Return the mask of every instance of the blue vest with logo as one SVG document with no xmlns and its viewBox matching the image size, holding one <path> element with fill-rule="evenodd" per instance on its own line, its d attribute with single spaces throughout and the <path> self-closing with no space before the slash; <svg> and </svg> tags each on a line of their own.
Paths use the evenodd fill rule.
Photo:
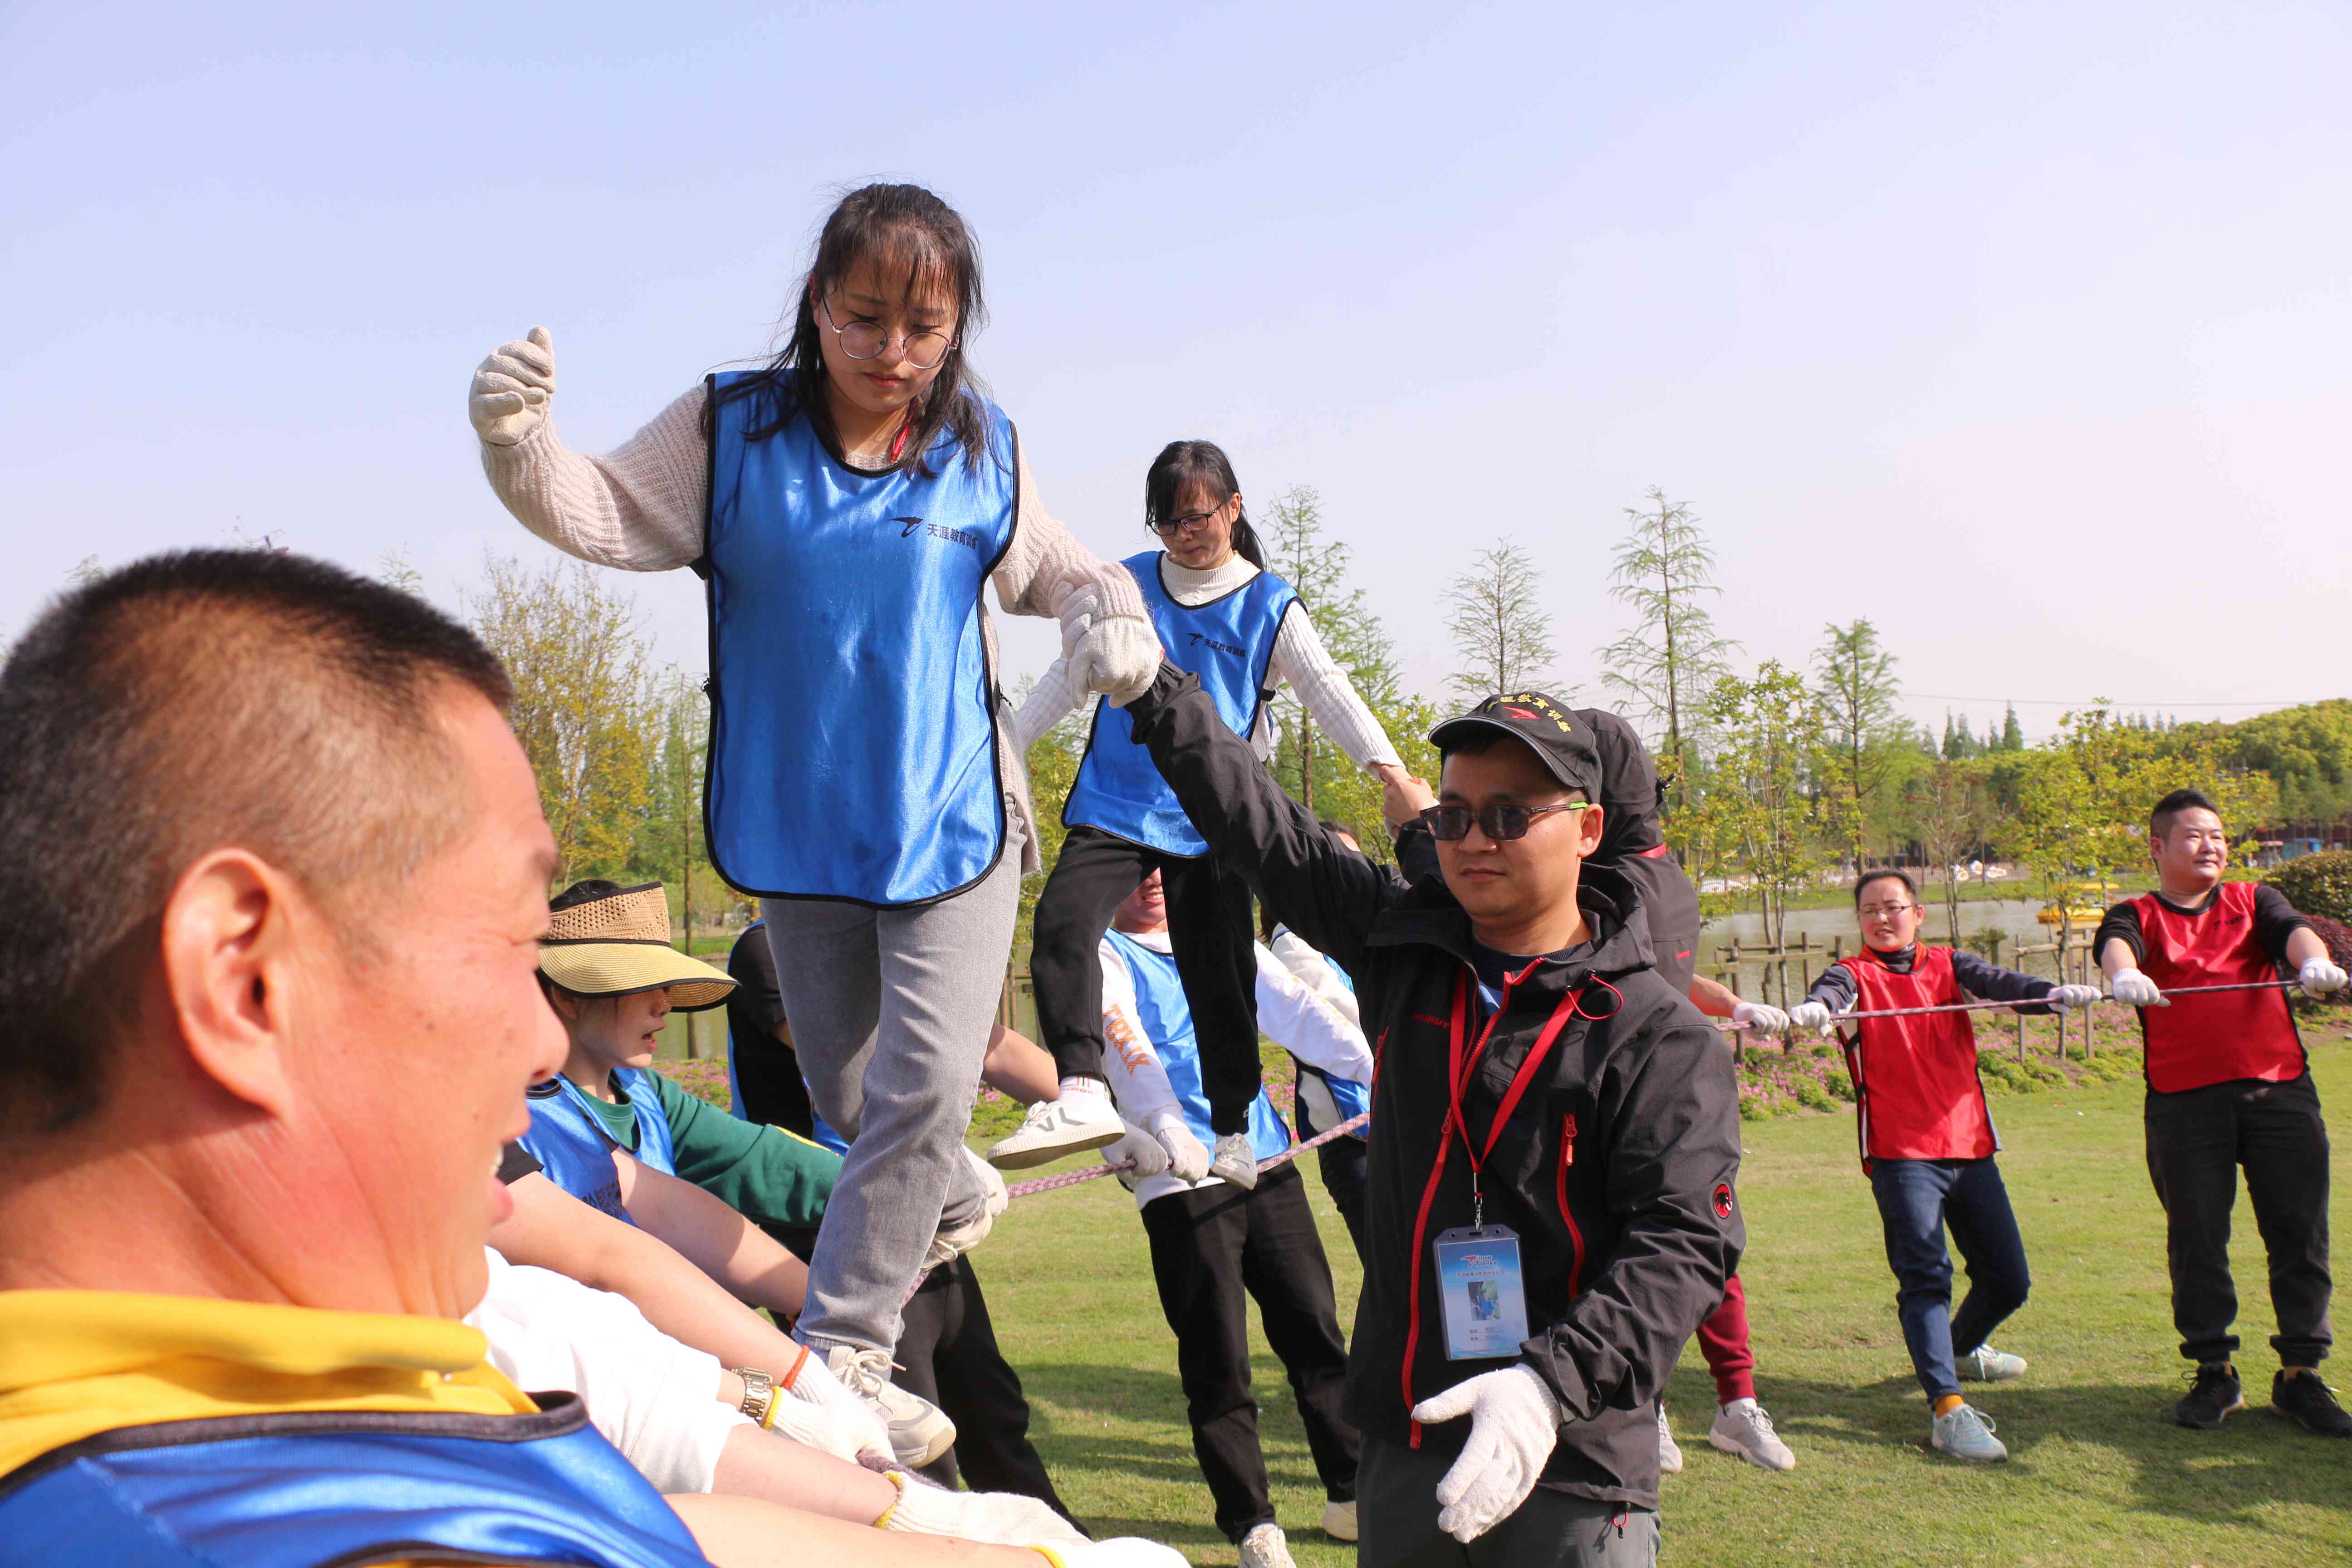
<svg viewBox="0 0 2352 1568">
<path fill-rule="evenodd" d="M 1370 1102 L 1370 1087 L 1355 1080 L 1336 1078 L 1293 1057 L 1299 1074 L 1297 1117 L 1301 1140 L 1311 1138 L 1328 1128 L 1317 1123 L 1316 1100 L 1327 1097 L 1337 1118 L 1328 1124 L 1332 1127 L 1367 1112 Z M 1337 981 L 1351 993 L 1356 989 L 1349 973 L 1327 954 L 1321 960 Z M 1367 1131 L 1360 1129 L 1349 1136 L 1364 1140 Z M 1320 1096 L 1309 1090 L 1309 1080 L 1321 1090 Z"/>
<path fill-rule="evenodd" d="M 1138 1016 L 1178 1097 L 1178 1108 L 1191 1131 L 1213 1149 L 1218 1137 L 1211 1127 L 1209 1101 L 1202 1084 L 1194 1025 L 1172 954 L 1160 953 L 1114 929 L 1107 933 L 1127 966 L 1136 992 Z M 1285 1151 L 1291 1142 L 1288 1130 L 1264 1088 L 1250 1106 L 1249 1131 L 1255 1158 L 1263 1161 Z"/>
<path fill-rule="evenodd" d="M 970 887 L 996 865 L 1006 836 L 996 744 L 997 696 L 982 638 L 981 591 L 1012 540 L 1017 500 L 1013 428 L 998 408 L 982 405 L 992 453 L 975 464 L 949 440 L 932 448 L 933 476 L 856 473 L 836 461 L 803 416 L 761 439 L 748 438 L 784 413 L 784 392 L 765 375 L 742 372 L 709 377 L 709 500 L 704 559 L 710 637 L 711 731 L 704 815 L 713 863 L 730 884 L 761 896 L 841 899 L 887 908 L 931 901 Z"/>
<path fill-rule="evenodd" d="M 571 1394 L 544 1395 L 541 1414 L 506 1416 L 377 1412 L 298 1413 L 163 1423 L 119 1429 L 54 1450 L 0 1479 L 0 1534 L 8 1562 L 34 1568 L 316 1568 L 320 1563 L 426 1560 L 579 1564 L 605 1568 L 704 1568 L 706 1560 L 684 1525 L 649 1483 L 589 1425 L 580 1400 Z"/>
<path fill-rule="evenodd" d="M 532 1126 L 518 1142 L 539 1160 L 550 1180 L 575 1197 L 617 1218 L 632 1219 L 622 1204 L 611 1152 L 615 1143 L 582 1090 L 560 1075 L 527 1091 Z M 638 1068 L 618 1068 L 614 1082 L 628 1096 L 638 1133 L 638 1148 L 627 1152 L 643 1165 L 675 1175 L 673 1136 L 649 1075 Z"/>
<path fill-rule="evenodd" d="M 1161 552 L 1145 552 L 1123 563 L 1136 579 L 1170 661 L 1195 674 L 1234 731 L 1247 737 L 1254 728 L 1264 699 L 1265 682 L 1282 620 L 1297 595 L 1285 581 L 1263 570 L 1243 586 L 1202 605 L 1186 607 L 1168 594 L 1160 574 Z M 1194 858 L 1207 848 L 1145 749 L 1134 743 L 1131 716 L 1105 700 L 1098 701 L 1088 744 L 1064 808 L 1065 826 L 1090 826 L 1124 839 L 1175 856 Z"/>
</svg>

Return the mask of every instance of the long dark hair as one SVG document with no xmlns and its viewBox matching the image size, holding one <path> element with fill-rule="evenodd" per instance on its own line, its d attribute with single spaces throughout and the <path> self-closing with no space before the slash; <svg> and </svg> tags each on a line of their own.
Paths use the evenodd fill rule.
<svg viewBox="0 0 2352 1568">
<path fill-rule="evenodd" d="M 1152 461 L 1146 478 L 1145 526 L 1156 533 L 1158 525 L 1174 515 L 1185 484 L 1196 484 L 1222 502 L 1239 494 L 1238 481 L 1228 458 L 1219 447 L 1206 440 L 1185 439 L 1170 442 Z M 1247 519 L 1244 508 L 1237 511 L 1232 531 L 1232 543 L 1236 552 L 1262 571 L 1268 569 L 1261 544 Z"/>
<path fill-rule="evenodd" d="M 815 303 L 853 269 L 870 263 L 884 278 L 900 278 L 905 298 L 940 291 L 955 302 L 958 324 L 950 349 L 920 401 L 910 409 L 907 437 L 896 468 L 928 477 L 936 471 L 931 451 L 944 431 L 974 464 L 990 451 L 990 431 L 982 411 L 982 384 L 968 365 L 967 344 L 986 321 L 982 268 L 976 243 L 961 216 L 935 194 L 919 185 L 874 184 L 848 192 L 825 221 L 795 303 L 793 330 L 783 348 L 760 374 L 737 384 L 746 391 L 766 389 L 779 395 L 777 416 L 748 433 L 748 439 L 762 439 L 786 427 L 794 415 L 804 415 L 835 451 L 841 447 L 827 401 L 821 394 L 825 374 Z"/>
</svg>

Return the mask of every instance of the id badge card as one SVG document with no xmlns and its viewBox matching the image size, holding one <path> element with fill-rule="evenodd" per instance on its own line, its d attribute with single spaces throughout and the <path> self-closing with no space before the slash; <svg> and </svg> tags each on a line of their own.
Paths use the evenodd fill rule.
<svg viewBox="0 0 2352 1568">
<path fill-rule="evenodd" d="M 1453 1228 L 1441 1233 L 1433 1244 L 1448 1360 L 1489 1359 L 1517 1356 L 1528 1333 L 1518 1239 L 1509 1227 L 1499 1226 Z"/>
</svg>

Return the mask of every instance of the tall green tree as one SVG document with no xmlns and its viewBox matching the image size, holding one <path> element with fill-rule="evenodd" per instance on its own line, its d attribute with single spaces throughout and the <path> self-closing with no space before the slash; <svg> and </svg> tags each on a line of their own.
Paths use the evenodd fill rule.
<svg viewBox="0 0 2352 1568">
<path fill-rule="evenodd" d="M 1960 763 L 1940 760 L 1909 780 L 1906 799 L 1923 852 L 1943 889 L 1948 921 L 1948 942 L 1956 948 L 1959 945 L 1958 859 L 1981 841 L 1989 816 L 1990 795 L 1981 774 Z"/>
<path fill-rule="evenodd" d="M 1495 693 L 1528 689 L 1548 679 L 1557 653 L 1551 644 L 1549 620 L 1539 597 L 1541 574 L 1527 552 L 1507 538 L 1476 556 L 1472 570 L 1453 579 L 1445 598 L 1452 613 L 1449 626 L 1458 661 L 1448 688 L 1472 701 Z"/>
<path fill-rule="evenodd" d="M 2003 752 L 2021 752 L 2026 749 L 2021 724 L 2013 703 L 2007 705 L 2003 724 L 1997 749 Z"/>
<path fill-rule="evenodd" d="M 512 558 L 491 556 L 481 586 L 466 597 L 470 624 L 505 665 L 516 693 L 508 717 L 537 778 L 543 812 L 556 840 L 558 883 L 625 868 L 646 816 L 659 733 L 659 704 L 647 671 L 647 651 L 635 604 L 585 564 L 551 563 L 535 572 Z"/>
<path fill-rule="evenodd" d="M 1878 750 L 1901 731 L 1896 704 L 1900 689 L 1895 672 L 1896 663 L 1868 618 L 1860 618 L 1843 626 L 1825 626 L 1826 639 L 1813 657 L 1814 695 L 1822 711 L 1833 768 L 1830 786 L 1831 821 L 1840 831 L 1858 871 L 1864 861 L 1864 835 L 1890 763 Z"/>
<path fill-rule="evenodd" d="M 1782 946 L 1790 900 L 1813 884 L 1824 863 L 1817 851 L 1810 797 L 1822 763 L 1825 736 L 1821 709 L 1801 675 L 1768 659 L 1751 680 L 1725 676 L 1710 694 L 1705 715 L 1718 742 L 1711 759 L 1709 786 L 1697 805 L 1698 835 L 1736 849 L 1740 866 L 1759 898 L 1768 943 Z M 1781 1005 L 1790 1005 L 1785 973 L 1781 976 Z"/>
<path fill-rule="evenodd" d="M 1686 784 L 1698 738 L 1696 724 L 1717 682 L 1729 673 L 1727 658 L 1737 645 L 1717 634 L 1706 602 L 1721 592 L 1714 581 L 1715 554 L 1686 503 L 1670 501 L 1655 486 L 1648 491 L 1649 507 L 1623 509 L 1633 527 L 1613 555 L 1611 596 L 1634 612 L 1634 625 L 1618 639 L 1597 651 L 1605 688 L 1621 705 L 1629 721 L 1646 730 L 1662 755 L 1668 776 L 1670 813 L 1687 805 Z"/>
</svg>

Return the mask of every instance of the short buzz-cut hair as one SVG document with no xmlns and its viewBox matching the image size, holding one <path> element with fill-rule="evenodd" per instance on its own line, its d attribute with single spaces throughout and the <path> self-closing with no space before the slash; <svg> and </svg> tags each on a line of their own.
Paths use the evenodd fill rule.
<svg viewBox="0 0 2352 1568">
<path fill-rule="evenodd" d="M 2158 800 L 2151 809 L 2148 825 L 2151 842 L 2166 838 L 2179 816 L 2189 810 L 2202 809 L 2220 816 L 2219 808 L 2207 794 L 2193 788 L 2183 788 L 2172 791 Z"/>
<path fill-rule="evenodd" d="M 171 889 L 196 858 L 232 845 L 263 857 L 317 898 L 358 958 L 369 953 L 349 916 L 363 896 L 397 884 L 466 831 L 475 818 L 433 709 L 444 690 L 469 688 L 503 711 L 512 695 L 504 667 L 476 636 L 418 597 L 310 558 L 263 550 L 202 550 L 152 555 L 66 593 L 34 623 L 0 667 L 0 1130 L 51 1133 L 92 1117 L 104 1104 L 114 1043 L 134 1004 Z"/>
<path fill-rule="evenodd" d="M 1864 870 L 1858 877 L 1853 888 L 1853 904 L 1858 909 L 1866 888 L 1877 882 L 1890 879 L 1898 881 L 1904 886 L 1915 903 L 1918 899 L 1918 889 L 1911 876 L 1901 870 L 1888 866 Z"/>
</svg>

